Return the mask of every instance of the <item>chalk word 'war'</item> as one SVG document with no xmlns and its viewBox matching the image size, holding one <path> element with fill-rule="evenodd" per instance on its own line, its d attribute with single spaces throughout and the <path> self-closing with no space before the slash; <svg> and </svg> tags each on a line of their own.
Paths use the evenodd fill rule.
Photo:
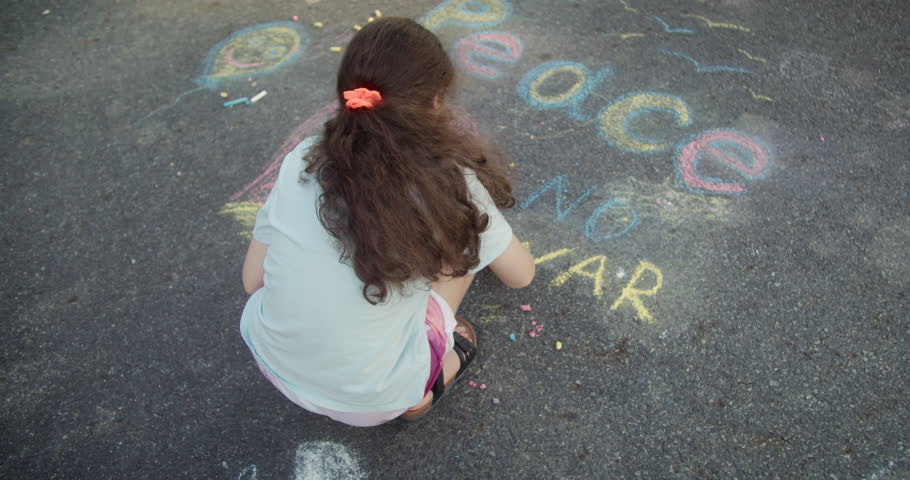
<svg viewBox="0 0 910 480">
<path fill-rule="evenodd" d="M 586 238 L 595 241 L 601 241 L 606 240 L 624 235 L 637 225 L 639 221 L 639 217 L 634 208 L 625 199 L 617 198 L 611 198 L 597 207 L 586 221 L 584 230 Z M 567 193 L 563 176 L 556 176 L 530 195 L 519 206 L 519 211 L 527 209 L 542 196 L 550 190 L 554 190 L 555 202 L 555 221 L 559 222 L 565 220 L 573 210 L 584 202 L 600 186 L 596 185 L 590 187 L 569 205 L 563 208 L 563 200 Z M 608 213 L 613 213 L 611 218 L 620 220 L 618 228 L 613 228 L 606 233 L 600 232 L 598 228 L 601 218 Z"/>
<path fill-rule="evenodd" d="M 655 318 L 643 302 L 642 297 L 654 297 L 663 285 L 663 273 L 656 265 L 646 260 L 640 260 L 628 282 L 622 289 L 620 294 L 610 306 L 611 311 L 617 310 L 621 306 L 627 303 L 635 310 L 637 318 L 641 321 L 651 323 L 655 322 Z M 576 263 L 552 279 L 548 285 L 555 287 L 563 286 L 571 280 L 579 277 L 591 280 L 593 284 L 592 295 L 598 299 L 604 298 L 604 289 L 607 279 L 607 257 L 603 255 L 596 255 L 584 259 Z M 572 253 L 575 248 L 565 248 L 556 250 L 535 258 L 535 265 L 542 264 Z M 653 283 L 649 288 L 641 288 L 645 283 Z M 594 271 L 589 270 L 590 265 L 597 265 Z M 646 273 L 652 280 L 648 282 Z"/>
</svg>

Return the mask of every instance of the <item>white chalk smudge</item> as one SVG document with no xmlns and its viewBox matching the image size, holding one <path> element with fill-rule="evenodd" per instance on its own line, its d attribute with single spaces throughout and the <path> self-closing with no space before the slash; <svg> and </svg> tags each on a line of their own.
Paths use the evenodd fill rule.
<svg viewBox="0 0 910 480">
<path fill-rule="evenodd" d="M 366 477 L 355 456 L 345 446 L 331 442 L 308 442 L 297 446 L 295 457 L 294 480 L 345 480 L 362 479 Z"/>
</svg>

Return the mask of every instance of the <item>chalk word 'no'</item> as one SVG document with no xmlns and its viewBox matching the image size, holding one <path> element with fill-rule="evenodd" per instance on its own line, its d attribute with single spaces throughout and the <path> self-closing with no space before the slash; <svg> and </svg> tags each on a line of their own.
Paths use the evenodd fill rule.
<svg viewBox="0 0 910 480">
<path fill-rule="evenodd" d="M 585 235 L 589 240 L 602 241 L 624 235 L 638 224 L 639 218 L 634 208 L 625 200 L 617 198 L 611 198 L 597 207 L 587 220 L 585 224 Z M 554 190 L 556 215 L 554 221 L 564 221 L 571 212 L 588 198 L 599 186 L 595 185 L 590 187 L 569 205 L 563 208 L 563 200 L 567 193 L 563 176 L 557 176 L 549 181 L 536 191 L 531 194 L 526 200 L 519 205 L 519 210 L 524 210 L 528 208 L 544 194 L 550 190 Z M 614 216 L 624 222 L 620 228 L 615 228 L 607 233 L 599 233 L 598 228 L 601 217 L 608 213 L 613 209 Z M 625 212 L 625 216 L 620 216 L 621 212 Z"/>
</svg>

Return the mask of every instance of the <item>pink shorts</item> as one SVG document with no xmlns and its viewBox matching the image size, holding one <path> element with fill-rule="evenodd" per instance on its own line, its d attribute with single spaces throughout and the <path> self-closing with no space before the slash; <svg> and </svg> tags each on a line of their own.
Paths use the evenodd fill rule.
<svg viewBox="0 0 910 480">
<path fill-rule="evenodd" d="M 454 347 L 453 333 L 456 325 L 454 314 L 445 300 L 431 289 L 427 309 L 425 323 L 431 358 L 430 373 L 425 385 L 425 394 L 430 391 L 442 368 L 445 353 Z M 382 412 L 357 413 L 347 412 L 341 412 L 318 406 L 302 398 L 290 389 L 282 382 L 267 371 L 257 360 L 260 371 L 278 390 L 294 403 L 311 412 L 327 416 L 335 420 L 349 425 L 361 427 L 374 426 L 387 422 L 398 417 L 408 409 L 406 408 Z"/>
</svg>

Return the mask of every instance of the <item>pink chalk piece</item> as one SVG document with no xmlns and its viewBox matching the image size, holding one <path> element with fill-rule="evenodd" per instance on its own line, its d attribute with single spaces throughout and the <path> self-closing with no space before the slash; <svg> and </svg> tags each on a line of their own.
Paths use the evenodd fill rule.
<svg viewBox="0 0 910 480">
<path fill-rule="evenodd" d="M 254 81 L 250 83 L 251 87 L 255 87 L 257 86 L 257 82 L 255 81 Z"/>
<path fill-rule="evenodd" d="M 537 324 L 537 322 L 535 321 L 531 321 L 531 325 L 533 326 Z"/>
<path fill-rule="evenodd" d="M 482 390 L 484 390 L 488 387 L 484 384 L 480 384 L 479 388 Z"/>
<path fill-rule="evenodd" d="M 299 18 L 297 15 L 293 15 L 295 16 L 292 16 L 292 20 L 296 22 L 297 20 L 298 22 Z"/>
<path fill-rule="evenodd" d="M 476 382 L 472 380 L 468 382 L 469 386 L 473 387 L 476 386 Z"/>
<path fill-rule="evenodd" d="M 544 325 L 538 325 L 536 329 L 537 332 L 542 332 L 543 328 L 544 330 Z"/>
<path fill-rule="evenodd" d="M 529 305 L 520 305 L 520 309 L 523 311 L 531 311 L 531 306 Z"/>
<path fill-rule="evenodd" d="M 488 78 L 496 78 L 501 74 L 499 70 L 477 62 L 477 58 L 483 58 L 512 63 L 520 58 L 523 50 L 521 42 L 515 37 L 507 33 L 499 32 L 481 32 L 466 37 L 455 44 L 455 55 L 461 66 L 470 72 Z"/>
<path fill-rule="evenodd" d="M 739 182 L 725 181 L 718 179 L 711 179 L 700 176 L 695 170 L 699 160 L 706 158 L 712 158 L 738 172 L 747 178 L 752 179 L 758 178 L 764 173 L 770 162 L 769 154 L 753 139 L 743 134 L 726 130 L 710 130 L 703 133 L 681 148 L 677 157 L 677 166 L 679 174 L 685 183 L 691 188 L 712 193 L 737 194 L 745 191 L 745 186 Z M 742 156 L 728 152 L 735 145 L 734 150 L 741 150 Z M 741 157 L 746 156 L 750 157 L 748 163 Z"/>
<path fill-rule="evenodd" d="M 529 336 L 531 337 L 535 337 L 537 336 L 537 332 L 532 330 L 532 331 L 529 332 Z"/>
<path fill-rule="evenodd" d="M 825 138 L 824 136 L 820 136 L 820 140 L 823 142 L 825 142 Z"/>
</svg>

